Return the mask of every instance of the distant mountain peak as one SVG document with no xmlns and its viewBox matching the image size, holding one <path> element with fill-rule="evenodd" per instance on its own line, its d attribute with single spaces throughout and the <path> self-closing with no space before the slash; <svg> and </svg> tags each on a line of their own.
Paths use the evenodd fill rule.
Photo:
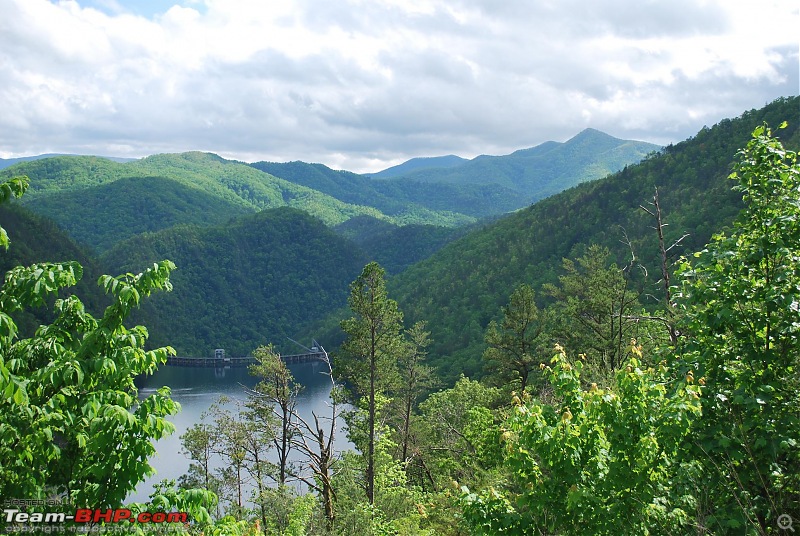
<svg viewBox="0 0 800 536">
<path fill-rule="evenodd" d="M 621 142 L 626 141 L 591 127 L 587 127 L 571 138 L 564 143 L 569 143 L 575 141 L 587 139 L 596 139 L 613 140 Z"/>
</svg>

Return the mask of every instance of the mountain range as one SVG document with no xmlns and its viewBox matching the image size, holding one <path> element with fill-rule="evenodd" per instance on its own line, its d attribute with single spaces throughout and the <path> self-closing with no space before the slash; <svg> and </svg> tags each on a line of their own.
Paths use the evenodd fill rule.
<svg viewBox="0 0 800 536">
<path fill-rule="evenodd" d="M 2 169 L 15 165 L 19 163 L 61 156 L 79 156 L 77 155 L 72 155 L 64 153 L 47 153 L 49 154 L 44 154 L 29 156 L 5 159 L 0 158 L 0 169 Z M 111 157 L 103 156 L 102 158 L 116 162 L 126 162 L 135 160 L 134 158 L 116 157 Z"/>
<path fill-rule="evenodd" d="M 259 344 L 313 336 L 331 349 L 341 336 L 337 321 L 346 302 L 349 284 L 368 260 L 378 260 L 393 273 L 389 289 L 409 321 L 426 320 L 435 340 L 428 359 L 448 381 L 463 373 L 480 376 L 483 333 L 515 286 L 524 281 L 536 286 L 557 280 L 561 257 L 573 257 L 593 242 L 607 245 L 621 264 L 631 252 L 619 243 L 624 232 L 643 263 L 655 263 L 651 224 L 639 208 L 658 185 L 673 237 L 687 231 L 686 252 L 701 247 L 711 234 L 727 226 L 742 205 L 726 179 L 734 156 L 757 124 L 789 121 L 791 127 L 781 132 L 790 147 L 798 147 L 798 98 L 792 96 L 703 130 L 689 140 L 654 153 L 651 144 L 640 144 L 635 157 L 623 158 L 634 144 L 588 129 L 565 143 L 550 142 L 504 156 L 408 162 L 399 176 L 368 177 L 304 162 L 243 164 L 206 153 L 161 154 L 124 164 L 94 157 L 55 157 L 20 163 L 0 172 L 0 177 L 27 174 L 32 186 L 20 202 L 0 210 L 10 222 L 11 250 L 0 254 L 0 268 L 53 255 L 53 243 L 79 242 L 57 252 L 62 257 L 84 256 L 89 287 L 98 273 L 137 271 L 164 257 L 177 262 L 173 293 L 149 299 L 134 319 L 148 326 L 153 344 L 172 344 L 182 354 L 206 355 L 223 346 L 233 355 L 246 353 Z M 23 220 L 32 222 L 43 230 L 19 233 Z M 54 241 L 37 240 L 36 232 L 57 236 Z"/>
</svg>

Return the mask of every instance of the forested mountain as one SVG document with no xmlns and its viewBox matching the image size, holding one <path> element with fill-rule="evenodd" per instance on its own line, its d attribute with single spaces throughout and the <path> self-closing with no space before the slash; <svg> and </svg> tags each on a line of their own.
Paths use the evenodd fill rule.
<svg viewBox="0 0 800 536">
<path fill-rule="evenodd" d="M 26 205 L 29 209 L 41 214 L 47 214 L 79 242 L 92 245 L 97 251 L 104 251 L 120 241 L 140 233 L 157 231 L 177 224 L 222 225 L 237 216 L 253 212 L 242 204 L 215 196 L 177 181 L 161 177 L 127 177 L 108 183 L 85 189 L 40 196 Z"/>
<path fill-rule="evenodd" d="M 52 153 L 48 154 L 5 159 L 0 158 L 0 169 L 3 169 L 19 163 L 42 159 L 52 158 L 58 156 L 69 156 L 65 154 L 59 154 Z M 126 162 L 136 160 L 132 158 L 110 157 L 99 157 L 118 162 Z"/>
<path fill-rule="evenodd" d="M 405 175 L 406 179 L 421 182 L 468 184 L 493 184 L 513 190 L 521 197 L 519 207 L 523 206 L 583 182 L 601 178 L 643 158 L 660 147 L 651 143 L 619 139 L 593 129 L 587 129 L 563 143 L 549 141 L 532 148 L 520 150 L 505 156 L 480 156 L 460 165 L 446 168 L 430 168 L 413 171 Z"/>
<path fill-rule="evenodd" d="M 446 211 L 477 217 L 504 214 L 585 181 L 597 179 L 638 161 L 659 147 L 650 143 L 618 139 L 593 129 L 586 129 L 565 143 L 549 142 L 503 156 L 480 156 L 472 160 L 466 160 L 452 155 L 444 157 L 418 158 L 367 177 L 343 171 L 335 171 L 320 164 L 259 162 L 251 165 L 276 176 L 321 191 L 344 202 L 374 206 L 386 214 L 395 215 L 398 207 L 409 203 L 435 211 Z"/>
<path fill-rule="evenodd" d="M 80 293 L 86 306 L 96 311 L 108 302 L 97 284 L 97 279 L 102 273 L 97 260 L 70 238 L 67 234 L 51 221 L 33 213 L 29 210 L 17 204 L 1 204 L 0 209 L 0 227 L 7 230 L 10 240 L 9 250 L 0 249 L 0 274 L 4 274 L 16 266 L 28 266 L 34 263 L 77 261 L 83 266 L 83 277 L 72 291 Z M 16 318 L 23 335 L 30 335 L 44 319 L 52 319 L 51 308 L 40 308 L 28 311 Z"/>
<path fill-rule="evenodd" d="M 366 174 L 371 178 L 382 179 L 401 177 L 413 172 L 425 169 L 438 168 L 450 168 L 460 166 L 470 160 L 454 155 L 446 155 L 437 157 L 423 157 L 413 158 L 403 163 L 383 170 L 375 173 Z"/>
<path fill-rule="evenodd" d="M 0 171 L 0 178 L 26 174 L 31 180 L 31 187 L 21 202 L 64 226 L 72 235 L 91 247 L 100 249 L 140 229 L 164 228 L 176 222 L 191 223 L 200 220 L 209 225 L 222 221 L 237 213 L 257 211 L 266 208 L 289 206 L 301 209 L 330 225 L 341 223 L 354 216 L 363 215 L 398 223 L 432 223 L 454 225 L 471 222 L 475 218 L 446 212 L 440 213 L 418 207 L 400 208 L 390 217 L 372 206 L 344 202 L 318 191 L 273 176 L 241 163 L 226 160 L 212 154 L 194 152 L 181 154 L 157 155 L 133 162 L 119 163 L 96 157 L 57 157 L 22 163 Z M 143 207 L 160 196 L 163 186 L 165 201 L 152 209 L 152 219 L 136 223 L 133 230 L 125 230 L 125 224 L 138 220 Z M 113 201 L 106 207 L 102 202 L 108 195 L 132 196 L 134 202 Z M 201 214 L 192 214 L 191 203 L 199 203 L 198 210 L 216 210 L 220 213 L 204 218 Z M 65 197 L 71 211 L 64 210 L 62 201 Z M 184 199 L 171 206 L 171 200 Z M 120 185 L 111 185 L 126 178 Z M 142 198 L 140 204 L 134 201 L 138 197 Z"/>
<path fill-rule="evenodd" d="M 357 216 L 366 216 L 398 225 L 418 224 L 454 227 L 475 222 L 479 218 L 506 213 L 578 182 L 605 174 L 610 168 L 639 160 L 648 144 L 624 142 L 595 131 L 585 131 L 563 145 L 553 142 L 502 157 L 481 157 L 460 166 L 454 158 L 413 160 L 401 169 L 418 169 L 412 177 L 380 181 L 345 171 L 335 171 L 321 164 L 260 162 L 250 165 L 225 159 L 210 153 L 161 154 L 126 163 L 94 156 L 59 156 L 16 159 L 17 164 L 0 171 L 0 178 L 23 174 L 31 178 L 31 187 L 21 202 L 36 212 L 55 220 L 72 238 L 99 252 L 137 233 L 168 228 L 176 224 L 218 225 L 237 215 L 280 206 L 298 207 L 333 227 Z M 416 174 L 424 172 L 425 163 L 465 170 L 466 176 L 435 178 Z"/>
<path fill-rule="evenodd" d="M 688 253 L 701 249 L 712 234 L 728 226 L 742 206 L 740 196 L 732 190 L 728 178 L 735 153 L 747 143 L 754 128 L 764 122 L 776 126 L 786 120 L 790 127 L 778 132 L 790 149 L 800 147 L 800 97 L 779 99 L 762 109 L 746 112 L 738 119 L 727 119 L 683 142 L 666 148 L 660 153 L 602 180 L 586 183 L 544 200 L 452 242 L 431 257 L 411 267 L 390 282 L 390 294 L 397 299 L 409 323 L 427 319 L 434 340 L 429 359 L 450 382 L 461 373 L 481 375 L 484 332 L 490 320 L 496 318 L 514 288 L 523 282 L 537 288 L 544 282 L 556 282 L 562 258 L 575 258 L 591 244 L 607 245 L 621 267 L 632 259 L 628 239 L 638 261 L 648 268 L 650 276 L 643 284 L 656 291 L 658 249 L 652 218 L 639 207 L 653 199 L 654 189 L 658 187 L 665 220 L 668 243 L 689 232 L 679 253 Z"/>
<path fill-rule="evenodd" d="M 405 180 L 374 181 L 365 176 L 345 171 L 337 171 L 320 164 L 309 164 L 302 162 L 279 163 L 267 162 L 258 162 L 250 165 L 270 174 L 319 191 L 347 203 L 373 206 L 401 223 L 425 223 L 419 213 L 425 214 L 432 211 L 475 217 L 506 213 L 519 207 L 518 193 L 510 189 L 491 184 L 466 184 L 428 183 Z M 457 220 L 465 224 L 463 217 Z"/>
<path fill-rule="evenodd" d="M 287 336 L 309 319 L 322 317 L 334 309 L 345 305 L 349 284 L 368 260 L 353 243 L 336 234 L 317 219 L 298 209 L 283 207 L 245 216 L 225 226 L 213 227 L 182 225 L 157 232 L 138 235 L 118 244 L 102 256 L 103 267 L 112 273 L 137 272 L 157 261 L 169 259 L 179 267 L 171 276 L 174 291 L 151 298 L 133 318 L 148 325 L 151 346 L 172 345 L 181 355 L 210 356 L 215 348 L 225 348 L 229 355 L 248 355 L 257 346 L 271 342 L 284 345 Z"/>
<path fill-rule="evenodd" d="M 335 227 L 336 232 L 358 244 L 365 252 L 370 260 L 376 261 L 391 274 L 399 273 L 407 267 L 428 257 L 451 241 L 469 232 L 471 226 L 452 228 L 438 226 L 413 224 L 404 226 L 393 225 L 387 222 L 364 216 L 353 218 Z"/>
<path fill-rule="evenodd" d="M 431 226 L 397 227 L 397 218 L 389 216 L 398 197 L 411 197 L 402 180 L 379 181 L 313 164 L 263 165 L 288 177 L 287 181 L 246 165 L 203 153 L 156 156 L 124 164 L 93 157 L 62 157 L 32 161 L 5 171 L 31 176 L 31 189 L 25 196 L 30 207 L 50 215 L 83 241 L 106 249 L 123 237 L 135 235 L 108 250 L 101 259 L 104 273 L 133 272 L 164 258 L 176 261 L 175 292 L 152 300 L 141 314 L 151 328 L 154 344 L 173 343 L 183 352 L 205 353 L 219 345 L 244 354 L 261 342 L 276 341 L 343 305 L 348 284 L 367 260 L 378 260 L 394 274 L 435 251 L 457 236 L 453 231 Z M 713 233 L 728 224 L 741 206 L 726 179 L 735 151 L 746 142 L 755 125 L 765 121 L 775 125 L 788 118 L 790 129 L 781 131 L 791 148 L 797 144 L 798 98 L 788 98 L 722 123 L 602 180 L 581 185 L 469 233 L 397 276 L 389 285 L 409 320 L 428 320 L 434 341 L 430 359 L 449 380 L 461 373 L 480 374 L 484 330 L 516 285 L 525 281 L 535 287 L 556 280 L 562 257 L 576 258 L 592 242 L 608 246 L 620 264 L 629 261 L 631 248 L 621 242 L 626 235 L 638 259 L 655 275 L 656 248 L 649 218 L 638 206 L 647 203 L 657 185 L 668 226 L 668 241 L 688 232 L 684 252 L 699 249 Z M 583 143 L 616 149 L 613 138 L 588 130 L 566 144 L 551 143 L 516 153 L 514 158 L 534 158 L 548 154 L 568 155 Z M 297 210 L 272 210 L 229 222 L 236 214 L 288 203 L 335 225 L 340 236 Z M 360 204 L 372 195 L 386 212 Z"/>
</svg>

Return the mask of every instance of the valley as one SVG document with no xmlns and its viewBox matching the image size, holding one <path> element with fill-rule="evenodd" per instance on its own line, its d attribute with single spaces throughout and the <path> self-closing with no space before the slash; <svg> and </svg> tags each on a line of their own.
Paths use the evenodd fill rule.
<svg viewBox="0 0 800 536">
<path fill-rule="evenodd" d="M 198 152 L 158 155 L 123 163 L 81 155 L 24 161 L 0 171 L 4 205 L 0 206 L 0 239 L 12 238 L 0 261 L 7 278 L 0 292 L 1 454 L 18 467 L 4 468 L 1 490 L 14 494 L 54 493 L 87 505 L 139 502 L 138 509 L 186 508 L 194 522 L 174 530 L 226 534 L 527 534 L 532 526 L 549 534 L 730 534 L 745 526 L 753 534 L 769 534 L 798 511 L 798 302 L 800 97 L 790 96 L 703 129 L 685 141 L 632 157 L 626 143 L 590 129 L 562 144 L 551 142 L 502 157 L 415 159 L 373 178 L 301 162 L 245 164 Z M 250 369 L 220 365 L 189 373 L 222 348 Z M 322 342 L 302 356 L 311 363 L 287 366 L 281 355 L 297 353 L 295 340 Z M 37 472 L 19 469 L 37 462 Z"/>
</svg>

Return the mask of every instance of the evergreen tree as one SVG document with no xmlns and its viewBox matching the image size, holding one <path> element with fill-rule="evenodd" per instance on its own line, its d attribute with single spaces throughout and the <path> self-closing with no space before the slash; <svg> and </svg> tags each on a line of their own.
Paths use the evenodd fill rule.
<svg viewBox="0 0 800 536">
<path fill-rule="evenodd" d="M 554 307 L 555 314 L 559 321 L 556 325 L 555 334 L 568 348 L 585 353 L 590 363 L 608 371 L 616 370 L 625 358 L 629 356 L 630 340 L 636 337 L 637 319 L 634 313 L 639 305 L 637 294 L 630 289 L 630 280 L 614 262 L 609 265 L 610 252 L 607 248 L 592 244 L 585 254 L 576 260 L 563 259 L 564 274 L 560 276 L 558 285 L 544 285 L 545 291 L 558 300 Z"/>
<path fill-rule="evenodd" d="M 499 322 L 492 320 L 487 329 L 485 339 L 488 346 L 483 356 L 493 373 L 500 379 L 519 384 L 520 391 L 524 393 L 528 386 L 531 373 L 538 370 L 540 364 L 548 361 L 547 356 L 549 352 L 546 328 L 545 313 L 538 308 L 535 302 L 535 293 L 529 285 L 522 284 L 512 294 L 508 305 L 503 308 L 503 319 Z"/>
<path fill-rule="evenodd" d="M 364 399 L 366 408 L 366 464 L 365 485 L 368 502 L 373 506 L 375 497 L 375 452 L 379 399 L 382 394 L 388 392 L 397 377 L 397 360 L 402 350 L 402 313 L 398 310 L 397 303 L 388 297 L 385 280 L 385 271 L 373 261 L 365 267 L 361 274 L 350 286 L 351 293 L 348 302 L 354 316 L 342 322 L 341 326 L 347 337 L 343 344 L 340 365 L 355 397 Z"/>
</svg>

